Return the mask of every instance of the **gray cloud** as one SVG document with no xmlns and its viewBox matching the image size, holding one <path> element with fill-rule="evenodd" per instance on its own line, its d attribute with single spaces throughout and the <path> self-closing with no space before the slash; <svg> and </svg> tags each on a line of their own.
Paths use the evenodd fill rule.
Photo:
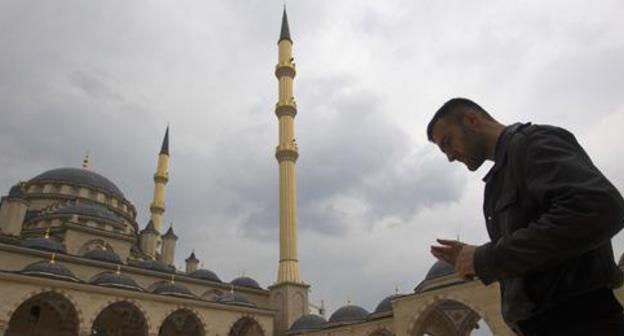
<svg viewBox="0 0 624 336">
<path fill-rule="evenodd" d="M 600 4 L 579 1 L 527 2 L 390 2 L 320 0 L 288 3 L 298 69 L 294 92 L 300 109 L 295 123 L 301 156 L 298 163 L 300 242 L 303 277 L 313 285 L 313 301 L 322 298 L 334 309 L 349 299 L 370 309 L 398 283 L 405 292 L 417 284 L 433 261 L 426 248 L 434 238 L 466 232 L 466 238 L 478 242 L 486 239 L 480 216 L 481 182 L 459 165 L 450 165 L 424 137 L 424 128 L 434 110 L 448 97 L 468 96 L 478 100 L 504 122 L 529 119 L 562 125 L 592 137 L 591 148 L 599 165 L 612 174 L 621 174 L 621 161 L 604 148 L 617 139 L 616 121 L 622 113 L 622 56 L 624 26 L 618 16 L 623 6 L 615 2 Z M 7 191 L 13 183 L 58 166 L 79 166 L 84 149 L 90 150 L 94 170 L 116 182 L 139 211 L 139 224 L 147 222 L 156 158 L 166 123 L 171 121 L 171 178 L 167 194 L 167 220 L 173 221 L 179 237 L 178 263 L 195 247 L 201 259 L 227 281 L 244 270 L 265 285 L 274 281 L 277 262 L 277 164 L 274 158 L 278 123 L 273 112 L 277 85 L 273 74 L 282 3 L 255 0 L 243 2 L 63 2 L 5 1 L 0 4 L 0 166 L 0 190 Z M 616 254 L 624 247 L 621 236 L 616 242 Z"/>
</svg>

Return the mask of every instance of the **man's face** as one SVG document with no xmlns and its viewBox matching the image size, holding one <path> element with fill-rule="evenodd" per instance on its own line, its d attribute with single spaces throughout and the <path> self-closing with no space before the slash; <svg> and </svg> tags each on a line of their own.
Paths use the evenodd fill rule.
<svg viewBox="0 0 624 336">
<path fill-rule="evenodd" d="M 475 171 L 482 165 L 486 158 L 486 151 L 485 140 L 476 130 L 465 124 L 459 124 L 448 118 L 442 118 L 436 122 L 433 131 L 433 136 L 434 142 L 438 145 L 441 150 L 447 157 L 450 163 L 456 160 L 465 164 L 470 171 Z"/>
</svg>

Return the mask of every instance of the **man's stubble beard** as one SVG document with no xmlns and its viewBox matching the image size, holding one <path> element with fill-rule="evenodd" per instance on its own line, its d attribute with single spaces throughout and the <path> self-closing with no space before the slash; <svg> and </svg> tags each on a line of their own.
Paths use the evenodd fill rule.
<svg viewBox="0 0 624 336">
<path fill-rule="evenodd" d="M 487 149 L 485 138 L 478 133 L 463 125 L 461 128 L 466 140 L 466 144 L 465 149 L 466 160 L 465 164 L 470 171 L 477 171 L 486 159 L 487 153 L 486 147 Z"/>
</svg>

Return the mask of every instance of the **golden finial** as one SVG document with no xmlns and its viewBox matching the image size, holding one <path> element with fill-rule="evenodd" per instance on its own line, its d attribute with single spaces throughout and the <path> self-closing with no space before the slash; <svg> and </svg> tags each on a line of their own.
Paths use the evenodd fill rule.
<svg viewBox="0 0 624 336">
<path fill-rule="evenodd" d="M 121 271 L 120 273 L 121 269 L 121 265 L 118 264 L 117 266 L 116 273 L 115 271 L 116 275 L 120 275 Z"/>
<path fill-rule="evenodd" d="M 89 167 L 89 154 L 88 150 L 85 150 L 85 155 L 83 160 L 82 167 L 84 169 L 88 169 Z"/>
<path fill-rule="evenodd" d="M 47 227 L 46 232 L 44 236 L 45 239 L 49 239 L 50 235 L 50 228 L 48 228 Z"/>
<path fill-rule="evenodd" d="M 50 260 L 50 264 L 54 264 L 55 263 L 55 259 L 56 253 L 52 253 Z"/>
</svg>

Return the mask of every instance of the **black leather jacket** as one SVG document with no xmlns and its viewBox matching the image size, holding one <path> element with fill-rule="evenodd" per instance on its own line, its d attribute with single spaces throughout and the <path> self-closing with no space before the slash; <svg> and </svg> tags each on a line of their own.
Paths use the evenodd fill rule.
<svg viewBox="0 0 624 336">
<path fill-rule="evenodd" d="M 491 242 L 477 248 L 474 261 L 476 274 L 485 285 L 499 281 L 501 289 L 503 319 L 512 326 L 518 321 L 527 319 L 576 295 L 600 288 L 614 288 L 622 285 L 622 275 L 615 263 L 610 239 L 624 226 L 624 201 L 618 191 L 593 164 L 588 156 L 570 132 L 557 127 L 517 123 L 506 128 L 497 142 L 494 165 L 485 177 L 484 215 Z"/>
</svg>

